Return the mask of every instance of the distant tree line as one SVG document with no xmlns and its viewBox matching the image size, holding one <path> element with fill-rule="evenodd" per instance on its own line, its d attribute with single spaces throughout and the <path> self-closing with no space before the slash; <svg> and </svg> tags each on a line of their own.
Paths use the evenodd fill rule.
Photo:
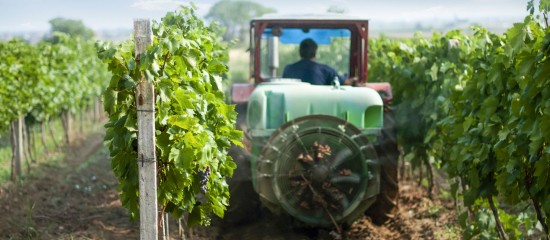
<svg viewBox="0 0 550 240">
<path fill-rule="evenodd" d="M 237 39 L 241 42 L 245 42 L 248 37 L 249 23 L 251 19 L 270 13 L 274 13 L 277 11 L 273 8 L 265 7 L 255 2 L 249 1 L 245 1 L 221 0 L 211 7 L 211 8 L 205 17 L 207 20 L 220 22 L 218 23 L 225 28 L 225 32 L 223 38 L 226 41 Z"/>
<path fill-rule="evenodd" d="M 45 40 L 52 43 L 56 43 L 59 41 L 59 37 L 56 36 L 52 33 L 59 32 L 65 33 L 71 37 L 79 37 L 84 40 L 88 40 L 94 38 L 94 31 L 86 26 L 84 24 L 81 20 L 68 19 L 59 17 L 50 20 L 49 22 L 51 26 L 51 34 L 45 37 Z"/>
</svg>

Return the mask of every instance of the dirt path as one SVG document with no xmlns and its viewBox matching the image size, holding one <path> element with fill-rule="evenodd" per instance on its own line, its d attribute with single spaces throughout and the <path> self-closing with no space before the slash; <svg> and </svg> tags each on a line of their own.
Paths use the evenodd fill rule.
<svg viewBox="0 0 550 240">
<path fill-rule="evenodd" d="M 67 158 L 59 164 L 42 164 L 37 167 L 38 171 L 20 183 L 12 183 L 2 187 L 0 191 L 0 208 L 3 213 L 0 216 L 0 239 L 127 239 L 130 235 L 138 236 L 139 226 L 135 223 L 130 223 L 125 209 L 121 207 L 118 199 L 116 179 L 111 172 L 109 160 L 104 148 L 100 148 L 103 140 L 103 134 L 96 133 L 85 139 L 81 139 L 74 145 L 65 149 Z"/>
<path fill-rule="evenodd" d="M 431 200 L 427 197 L 427 192 L 415 182 L 411 181 L 407 181 L 400 184 L 400 189 L 399 208 L 394 218 L 390 220 L 382 226 L 378 226 L 371 223 L 369 219 L 365 217 L 356 222 L 348 232 L 349 239 L 460 239 L 455 225 L 456 215 L 453 205 L 452 199 L 442 200 L 439 199 Z"/>
<path fill-rule="evenodd" d="M 39 171 L 23 181 L 8 184 L 0 188 L 0 239 L 139 239 L 139 223 L 130 221 L 126 210 L 122 207 L 118 198 L 116 179 L 111 171 L 107 150 L 101 146 L 103 135 L 98 133 L 79 141 L 74 145 L 66 149 L 67 158 L 59 164 L 40 164 Z M 455 217 L 452 200 L 429 200 L 424 189 L 412 181 L 405 181 L 400 183 L 400 193 L 399 210 L 393 219 L 381 226 L 375 226 L 366 216 L 360 219 L 341 235 L 336 234 L 328 230 L 311 230 L 307 231 L 292 229 L 288 223 L 267 213 L 263 217 L 252 223 L 229 229 L 221 229 L 216 226 L 195 228 L 187 232 L 186 239 L 200 240 L 205 239 L 262 239 L 266 240 L 323 239 L 458 239 L 457 231 L 453 224 Z M 170 229 L 172 239 L 177 239 L 177 226 L 173 220 Z"/>
<path fill-rule="evenodd" d="M 411 181 L 402 181 L 400 187 L 399 208 L 393 219 L 380 226 L 373 224 L 368 217 L 365 216 L 356 221 L 353 225 L 342 234 L 338 234 L 334 231 L 313 229 L 314 230 L 298 230 L 294 229 L 286 222 L 280 220 L 276 220 L 274 216 L 267 214 L 257 221 L 248 225 L 229 230 L 224 232 L 223 237 L 217 238 L 227 240 L 250 239 L 275 240 L 322 239 L 330 240 L 337 239 L 369 240 L 392 239 L 461 239 L 455 223 L 456 216 L 453 205 L 452 199 L 442 200 L 439 199 L 431 200 L 427 197 L 427 193 L 423 187 L 419 187 L 417 182 Z"/>
</svg>

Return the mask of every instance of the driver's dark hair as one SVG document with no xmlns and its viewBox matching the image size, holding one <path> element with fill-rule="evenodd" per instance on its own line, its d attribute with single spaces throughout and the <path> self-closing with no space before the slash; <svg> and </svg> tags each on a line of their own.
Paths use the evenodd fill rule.
<svg viewBox="0 0 550 240">
<path fill-rule="evenodd" d="M 306 38 L 300 43 L 300 47 L 299 52 L 301 58 L 306 59 L 310 59 L 314 57 L 315 57 L 317 49 L 317 44 L 314 40 L 310 38 Z"/>
</svg>

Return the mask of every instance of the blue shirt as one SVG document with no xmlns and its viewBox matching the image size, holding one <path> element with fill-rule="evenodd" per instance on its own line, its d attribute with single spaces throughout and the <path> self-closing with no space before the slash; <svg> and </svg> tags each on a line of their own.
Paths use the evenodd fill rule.
<svg viewBox="0 0 550 240">
<path fill-rule="evenodd" d="M 340 76 L 337 73 L 334 69 L 326 65 L 318 63 L 314 61 L 306 59 L 302 59 L 302 60 L 286 66 L 283 72 L 283 78 L 293 78 L 300 79 L 304 82 L 307 82 L 316 85 L 331 85 L 333 82 L 336 76 L 342 85 L 344 83 L 344 79 Z"/>
</svg>

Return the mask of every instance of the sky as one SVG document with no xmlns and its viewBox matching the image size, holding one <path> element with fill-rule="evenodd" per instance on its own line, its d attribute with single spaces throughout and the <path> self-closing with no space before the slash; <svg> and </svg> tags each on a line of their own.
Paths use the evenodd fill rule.
<svg viewBox="0 0 550 240">
<path fill-rule="evenodd" d="M 517 21 L 521 21 L 527 14 L 526 8 L 527 0 L 401 0 L 318 0 L 308 1 L 286 0 L 251 0 L 265 6 L 275 8 L 278 13 L 298 14 L 303 13 L 325 13 L 330 6 L 337 6 L 345 10 L 348 14 L 369 18 L 371 22 L 395 22 L 442 21 L 456 19 L 505 19 Z M 189 5 L 189 1 L 185 0 L 0 0 L 0 32 L 49 31 L 49 20 L 58 17 L 82 20 L 85 25 L 95 30 L 126 29 L 132 29 L 134 18 L 147 18 L 160 20 L 168 11 L 173 11 L 180 5 Z M 197 6 L 199 15 L 203 17 L 218 0 L 194 0 L 193 3 Z"/>
</svg>

